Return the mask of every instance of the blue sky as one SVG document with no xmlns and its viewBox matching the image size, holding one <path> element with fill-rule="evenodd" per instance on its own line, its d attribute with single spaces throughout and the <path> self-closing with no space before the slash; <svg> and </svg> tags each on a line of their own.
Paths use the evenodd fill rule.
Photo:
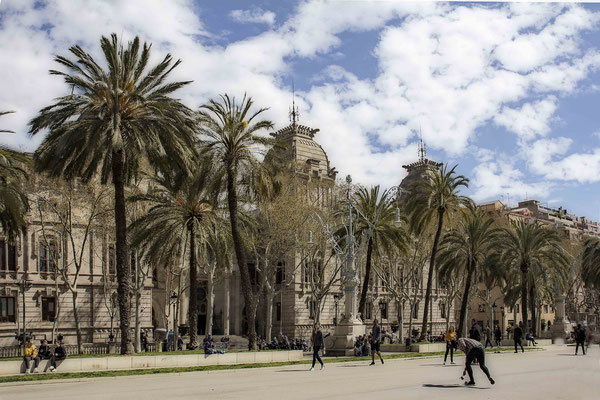
<svg viewBox="0 0 600 400">
<path fill-rule="evenodd" d="M 433 159 L 459 165 L 458 170 L 472 180 L 468 193 L 478 202 L 499 199 L 512 203 L 531 197 L 596 220 L 600 217 L 600 51 L 600 4 L 417 3 L 399 2 L 234 1 L 148 0 L 49 1 L 4 0 L 0 1 L 0 86 L 0 109 L 17 111 L 1 120 L 2 127 L 18 133 L 0 137 L 2 144 L 33 151 L 42 139 L 27 136 L 27 123 L 37 111 L 67 90 L 61 80 L 48 74 L 54 54 L 65 54 L 69 45 L 78 42 L 99 58 L 98 38 L 112 32 L 152 42 L 155 59 L 168 52 L 184 61 L 175 76 L 195 80 L 180 96 L 193 108 L 223 92 L 240 96 L 247 91 L 259 106 L 270 107 L 268 115 L 279 128 L 286 124 L 293 80 L 302 123 L 322 129 L 317 138 L 342 176 L 350 172 L 357 182 L 390 186 L 399 183 L 405 173 L 401 166 L 415 159 L 419 129 Z"/>
</svg>

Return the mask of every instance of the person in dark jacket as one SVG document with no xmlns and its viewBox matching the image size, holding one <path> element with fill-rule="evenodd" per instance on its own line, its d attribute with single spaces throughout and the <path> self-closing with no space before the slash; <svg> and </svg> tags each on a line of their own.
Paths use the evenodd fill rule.
<svg viewBox="0 0 600 400">
<path fill-rule="evenodd" d="M 314 323 L 314 329 L 312 337 L 313 349 L 313 357 L 312 366 L 310 371 L 313 371 L 317 359 L 321 365 L 321 369 L 324 369 L 324 364 L 319 355 L 319 351 L 322 349 L 325 350 L 324 340 L 322 332 L 321 332 L 319 323 Z"/>
<path fill-rule="evenodd" d="M 370 365 L 375 365 L 375 353 L 379 356 L 381 363 L 384 364 L 384 361 L 381 354 L 380 350 L 380 346 L 382 339 L 381 327 L 378 324 L 378 320 L 374 318 L 372 331 L 371 336 L 371 353 L 372 361 Z"/>
<path fill-rule="evenodd" d="M 586 332 L 585 328 L 580 325 L 582 324 L 578 324 L 576 330 L 575 328 L 576 353 L 577 356 L 579 347 L 580 345 L 584 356 L 586 354 L 585 351 L 585 346 Z"/>
<path fill-rule="evenodd" d="M 50 367 L 50 371 L 52 372 L 56 372 L 57 366 L 57 362 L 60 361 L 65 360 L 67 357 L 67 353 L 65 348 L 62 343 L 58 340 L 55 341 L 55 346 L 52 357 L 50 361 L 51 366 Z"/>
<path fill-rule="evenodd" d="M 521 341 L 522 339 L 523 333 L 522 326 L 522 322 L 515 326 L 515 327 L 513 331 L 513 335 L 515 346 L 515 353 L 518 353 L 518 349 L 517 345 L 521 347 L 522 352 L 524 352 L 524 349 Z"/>
<path fill-rule="evenodd" d="M 470 379 L 465 385 L 475 385 L 471 363 L 475 360 L 477 360 L 481 370 L 483 371 L 492 385 L 496 383 L 495 382 L 490 375 L 489 371 L 485 364 L 485 353 L 483 345 L 480 342 L 473 339 L 461 338 L 452 342 L 453 347 L 461 350 L 465 353 L 466 357 L 465 370 L 468 374 Z"/>
<path fill-rule="evenodd" d="M 496 346 L 499 348 L 501 347 L 502 343 L 502 332 L 499 326 L 497 325 L 496 325 L 494 333 Z"/>
<path fill-rule="evenodd" d="M 472 320 L 472 326 L 469 332 L 469 338 L 480 342 L 481 340 L 481 328 L 473 318 Z"/>
<path fill-rule="evenodd" d="M 38 351 L 38 356 L 43 360 L 47 360 L 51 359 L 52 355 L 50 348 L 47 343 L 47 340 L 43 339 L 40 343 L 41 343 L 39 348 Z"/>
</svg>

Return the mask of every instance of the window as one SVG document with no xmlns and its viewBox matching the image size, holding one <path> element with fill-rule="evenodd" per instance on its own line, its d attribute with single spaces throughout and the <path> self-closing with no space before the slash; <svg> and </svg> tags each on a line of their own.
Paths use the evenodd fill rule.
<svg viewBox="0 0 600 400">
<path fill-rule="evenodd" d="M 546 313 L 546 315 L 549 311 L 549 307 L 548 305 L 544 305 L 544 313 Z"/>
<path fill-rule="evenodd" d="M 50 272 L 54 272 L 56 264 L 57 248 L 56 244 L 53 241 L 48 243 L 40 243 L 39 248 L 39 272 L 47 273 Z"/>
<path fill-rule="evenodd" d="M 54 322 L 56 311 L 56 297 L 42 297 L 42 321 Z"/>
<path fill-rule="evenodd" d="M 114 245 L 110 245 L 108 251 L 108 271 L 109 275 L 115 275 L 116 273 L 116 258 L 115 249 Z"/>
<path fill-rule="evenodd" d="M 6 270 L 7 265 L 6 260 L 6 243 L 4 239 L 0 239 L 0 270 Z"/>
<path fill-rule="evenodd" d="M 310 301 L 309 304 L 309 318 L 311 319 L 315 319 L 316 313 L 316 302 L 314 301 Z"/>
<path fill-rule="evenodd" d="M 17 250 L 15 245 L 8 245 L 8 270 L 11 271 L 16 271 L 17 259 Z"/>
<path fill-rule="evenodd" d="M 520 311 L 520 306 L 521 305 L 517 304 L 515 306 L 515 312 L 518 314 Z"/>
<path fill-rule="evenodd" d="M 419 302 L 418 302 L 414 304 L 413 309 L 413 318 L 418 318 L 419 310 Z"/>
<path fill-rule="evenodd" d="M 372 319 L 372 303 L 368 302 L 365 307 L 365 319 Z"/>
<path fill-rule="evenodd" d="M 439 308 L 440 306 L 440 317 L 442 318 L 446 318 L 446 307 L 445 303 L 440 303 Z"/>
<path fill-rule="evenodd" d="M 380 312 L 381 320 L 388 319 L 388 305 L 386 302 L 382 302 L 379 304 L 380 310 Z"/>
<path fill-rule="evenodd" d="M 280 261 L 277 265 L 276 274 L 276 284 L 282 284 L 284 280 L 284 274 L 283 265 Z"/>
<path fill-rule="evenodd" d="M 0 297 L 0 322 L 16 322 L 15 314 L 16 316 L 15 309 L 15 297 Z"/>
<path fill-rule="evenodd" d="M 276 305 L 276 321 L 281 321 L 281 317 L 282 307 L 281 302 L 277 302 Z"/>
<path fill-rule="evenodd" d="M 479 304 L 478 307 L 478 312 L 485 312 L 486 310 L 486 305 L 484 304 Z"/>
</svg>

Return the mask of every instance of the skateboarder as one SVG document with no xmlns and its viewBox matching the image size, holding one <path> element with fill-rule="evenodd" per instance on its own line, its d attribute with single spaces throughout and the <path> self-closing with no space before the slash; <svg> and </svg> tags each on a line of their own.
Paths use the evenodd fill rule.
<svg viewBox="0 0 600 400">
<path fill-rule="evenodd" d="M 468 374 L 470 379 L 465 385 L 470 386 L 475 384 L 471 365 L 474 360 L 477 360 L 481 369 L 485 374 L 492 385 L 496 383 L 495 382 L 490 375 L 488 368 L 485 365 L 485 353 L 483 345 L 480 342 L 473 339 L 465 338 L 461 338 L 453 342 L 453 347 L 461 350 L 465 353 L 466 357 L 465 369 Z"/>
</svg>

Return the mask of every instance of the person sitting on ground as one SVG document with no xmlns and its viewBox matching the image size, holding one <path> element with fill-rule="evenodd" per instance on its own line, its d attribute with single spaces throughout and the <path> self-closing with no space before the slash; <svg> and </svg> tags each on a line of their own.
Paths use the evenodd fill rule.
<svg viewBox="0 0 600 400">
<path fill-rule="evenodd" d="M 362 355 L 365 356 L 370 356 L 371 350 L 371 337 L 370 333 L 367 337 L 366 334 L 363 338 L 363 350 Z"/>
<path fill-rule="evenodd" d="M 40 343 L 40 348 L 39 346 L 38 354 L 41 360 L 46 360 L 51 359 L 52 355 L 52 353 L 49 346 L 48 347 L 47 341 L 46 339 L 42 339 Z"/>
<path fill-rule="evenodd" d="M 481 370 L 483 371 L 492 385 L 496 383 L 495 382 L 490 375 L 488 368 L 485 365 L 485 353 L 483 345 L 478 341 L 468 338 L 460 338 L 457 340 L 452 342 L 452 346 L 456 349 L 458 348 L 464 352 L 466 356 L 465 370 L 468 374 L 470 379 L 465 385 L 475 385 L 471 363 L 475 360 L 477 360 Z"/>
<path fill-rule="evenodd" d="M 38 354 L 38 350 L 32 342 L 30 337 L 26 337 L 24 351 L 25 373 L 28 374 L 31 372 L 31 360 L 34 363 L 33 368 L 33 373 L 38 373 L 38 367 L 40 360 Z"/>
<path fill-rule="evenodd" d="M 354 351 L 354 355 L 357 356 L 361 356 L 362 350 L 362 336 L 359 336 L 355 342 Z"/>
<path fill-rule="evenodd" d="M 57 362 L 60 361 L 64 360 L 67 358 L 67 354 L 66 350 L 61 341 L 57 340 L 55 342 L 55 346 L 52 357 L 50 363 L 50 371 L 52 372 L 56 372 L 57 366 Z"/>
<path fill-rule="evenodd" d="M 536 343 L 533 333 L 533 331 L 531 328 L 530 331 L 526 334 L 526 338 L 528 345 L 532 345 L 535 346 L 537 345 L 537 341 Z"/>
<path fill-rule="evenodd" d="M 204 353 L 207 354 L 216 354 L 216 349 L 214 348 L 214 344 L 211 336 L 209 334 L 204 340 Z"/>
</svg>

